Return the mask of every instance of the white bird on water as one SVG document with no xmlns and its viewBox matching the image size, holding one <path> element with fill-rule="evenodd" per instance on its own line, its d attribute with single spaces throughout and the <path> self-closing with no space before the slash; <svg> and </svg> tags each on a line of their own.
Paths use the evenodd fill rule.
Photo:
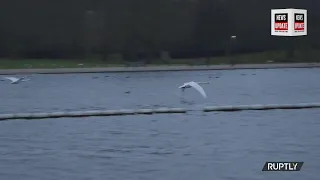
<svg viewBox="0 0 320 180">
<path fill-rule="evenodd" d="M 192 87 L 196 89 L 205 99 L 207 96 L 204 90 L 199 84 L 210 84 L 207 82 L 196 82 L 193 81 L 185 83 L 183 85 L 179 87 L 183 92 L 186 88 L 190 88 Z"/>
<path fill-rule="evenodd" d="M 11 81 L 11 84 L 19 84 L 17 83 L 22 82 L 28 81 L 31 79 L 26 79 L 26 77 L 17 78 L 15 77 L 3 77 L 6 79 Z"/>
</svg>

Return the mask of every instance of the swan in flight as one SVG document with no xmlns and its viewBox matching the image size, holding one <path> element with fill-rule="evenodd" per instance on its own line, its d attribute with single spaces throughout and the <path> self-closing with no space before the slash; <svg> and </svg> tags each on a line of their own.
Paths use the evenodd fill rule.
<svg viewBox="0 0 320 180">
<path fill-rule="evenodd" d="M 207 96 L 204 90 L 199 84 L 210 84 L 207 82 L 196 82 L 193 81 L 185 83 L 183 85 L 179 87 L 183 92 L 186 88 L 190 88 L 192 87 L 196 89 L 205 99 Z"/>
<path fill-rule="evenodd" d="M 19 84 L 17 83 L 22 82 L 28 81 L 31 79 L 26 79 L 26 77 L 17 78 L 15 77 L 3 77 L 6 79 L 11 81 L 11 84 Z"/>
</svg>

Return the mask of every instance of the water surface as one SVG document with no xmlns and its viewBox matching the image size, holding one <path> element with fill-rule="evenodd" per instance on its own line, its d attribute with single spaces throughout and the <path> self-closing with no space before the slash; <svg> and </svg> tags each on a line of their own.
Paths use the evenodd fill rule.
<svg viewBox="0 0 320 180">
<path fill-rule="evenodd" d="M 287 180 L 303 179 L 314 180 L 319 179 L 320 143 L 320 109 L 294 110 L 249 111 L 226 113 L 205 113 L 196 111 L 185 114 L 175 114 L 108 117 L 93 117 L 89 118 L 0 121 L 0 180 L 99 180 L 104 179 L 157 180 L 182 179 L 186 180 L 203 179 L 230 179 L 263 180 L 272 179 Z M 0 113 L 59 111 L 103 109 L 174 107 L 185 107 L 194 108 L 210 105 L 262 104 L 267 103 L 297 103 L 320 102 L 320 69 L 270 69 L 261 70 L 207 71 L 185 72 L 114 73 L 54 75 L 33 75 L 30 82 L 14 85 L 0 80 Z M 304 161 L 305 163 L 300 172 L 262 172 L 261 169 L 266 161 Z M 197 81 L 209 81 L 210 85 L 203 85 L 208 95 L 208 99 L 204 99 L 196 91 L 189 89 L 182 97 L 177 87 L 190 80 Z M 181 100 L 189 102 L 183 104 Z"/>
<path fill-rule="evenodd" d="M 206 105 L 223 105 L 252 104 L 277 103 L 297 103 L 320 102 L 320 69 L 261 69 L 259 70 L 208 71 L 176 72 L 154 72 L 120 73 L 78 74 L 46 75 L 32 75 L 31 81 L 15 85 L 12 85 L 5 81 L 0 81 L 1 98 L 0 101 L 0 113 L 33 112 L 44 112 L 74 110 L 141 108 L 174 107 L 202 107 Z M 204 99 L 199 93 L 192 89 L 186 91 L 182 99 L 178 86 L 189 81 L 206 81 L 211 83 L 203 86 L 208 95 L 208 99 Z"/>
<path fill-rule="evenodd" d="M 304 110 L 247 111 L 230 113 L 202 113 L 196 112 L 186 115 L 173 115 L 106 117 L 71 119 L 59 119 L 27 121 L 0 121 L 0 179 L 22 180 L 89 180 L 111 179 L 118 180 L 128 179 L 135 180 L 152 179 L 157 180 L 180 179 L 190 180 L 199 179 L 235 179 L 260 180 L 274 179 L 289 180 L 302 179 L 315 180 L 319 179 L 320 141 L 320 111 L 315 109 Z M 305 161 L 304 165 L 300 172 L 262 172 L 262 167 L 266 161 Z"/>
</svg>

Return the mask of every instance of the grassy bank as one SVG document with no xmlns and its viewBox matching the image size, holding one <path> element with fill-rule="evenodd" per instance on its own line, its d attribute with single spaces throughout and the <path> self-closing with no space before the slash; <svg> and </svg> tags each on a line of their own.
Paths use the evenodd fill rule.
<svg viewBox="0 0 320 180">
<path fill-rule="evenodd" d="M 159 60 L 155 59 L 151 64 L 147 64 L 144 66 L 181 65 L 203 65 L 205 64 L 210 65 L 229 64 L 232 62 L 235 64 L 259 64 L 270 63 L 311 62 L 319 62 L 318 58 L 320 55 L 320 51 L 310 51 L 306 52 L 296 51 L 294 54 L 295 59 L 287 60 L 285 52 L 277 51 L 273 51 L 271 52 L 253 53 L 234 56 L 215 57 L 209 58 L 185 59 L 171 59 L 164 61 Z M 140 64 L 133 63 L 129 63 L 124 61 L 118 60 L 108 60 L 104 61 L 95 59 L 89 59 L 85 60 L 81 59 L 77 60 L 61 59 L 0 59 L 0 69 L 21 69 L 54 68 L 79 68 L 108 67 L 138 66 Z"/>
</svg>

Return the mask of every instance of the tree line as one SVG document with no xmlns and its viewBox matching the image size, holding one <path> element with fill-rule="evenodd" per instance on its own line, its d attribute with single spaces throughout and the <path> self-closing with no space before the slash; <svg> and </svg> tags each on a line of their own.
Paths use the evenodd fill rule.
<svg viewBox="0 0 320 180">
<path fill-rule="evenodd" d="M 131 60 L 138 59 L 142 56 L 158 56 L 160 51 L 169 51 L 175 57 L 221 56 L 233 52 L 239 53 L 244 52 L 254 52 L 287 48 L 295 42 L 309 48 L 319 48 L 319 37 L 320 14 L 317 10 L 320 2 L 313 0 L 240 0 L 101 0 L 8 0 L 0 2 L 0 56 L 8 58 L 86 58 L 94 56 L 104 59 L 110 54 L 117 53 L 123 54 L 125 58 Z M 290 7 L 308 9 L 308 36 L 295 39 L 299 40 L 293 42 L 292 38 L 276 37 L 270 36 L 270 17 L 271 9 L 284 8 Z M 236 36 L 235 40 L 230 36 Z"/>
</svg>

